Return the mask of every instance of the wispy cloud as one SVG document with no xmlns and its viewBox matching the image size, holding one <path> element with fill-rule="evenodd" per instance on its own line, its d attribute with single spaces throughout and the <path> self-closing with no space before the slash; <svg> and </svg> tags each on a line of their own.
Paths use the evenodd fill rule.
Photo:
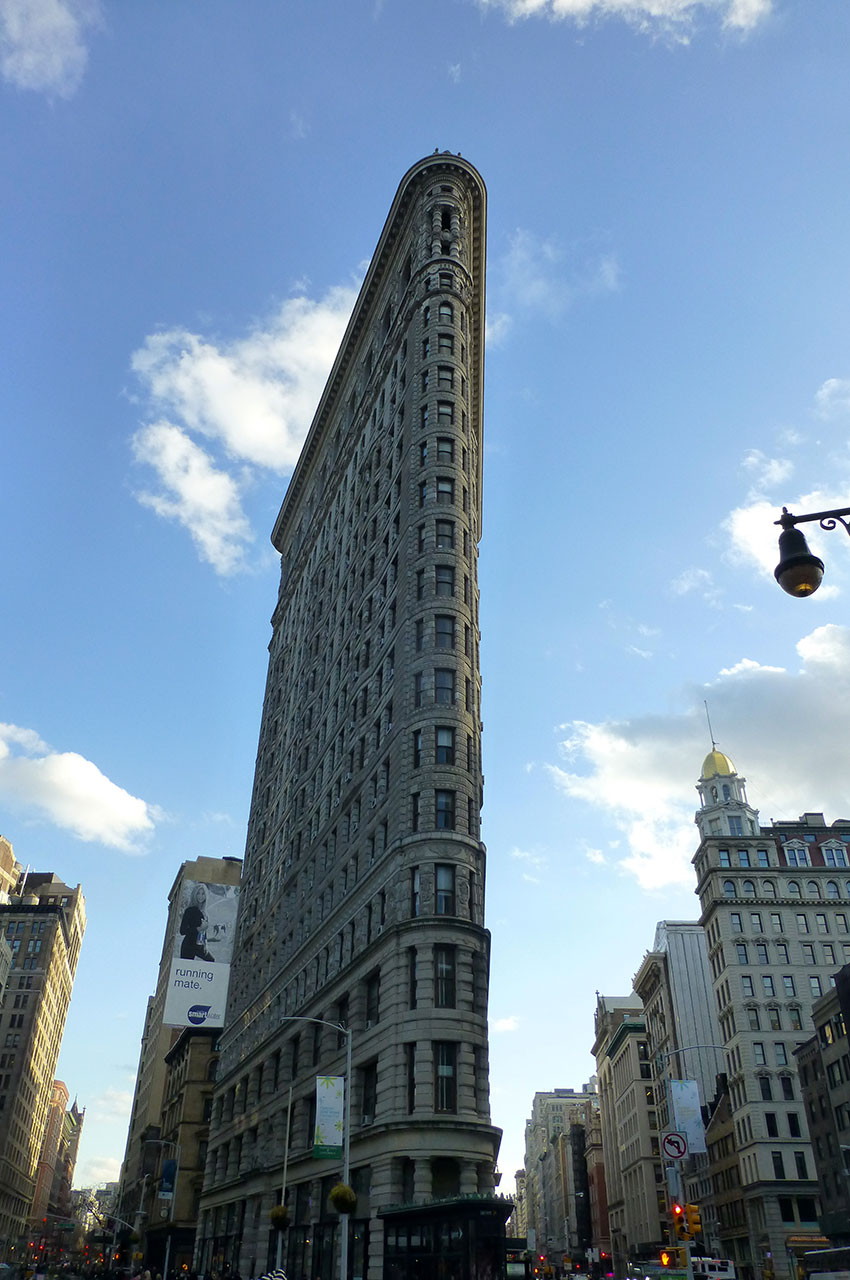
<svg viewBox="0 0 850 1280">
<path fill-rule="evenodd" d="M 850 415 L 850 379 L 830 378 L 823 383 L 816 393 L 815 402 L 817 411 L 821 417 L 829 419 Z"/>
<path fill-rule="evenodd" d="M 497 304 L 508 315 L 515 311 L 540 313 L 551 319 L 557 318 L 579 298 L 609 293 L 619 288 L 620 273 L 616 258 L 610 253 L 602 253 L 586 245 L 565 246 L 555 237 L 542 237 L 526 229 L 518 228 L 511 235 L 507 250 L 494 258 L 491 271 Z"/>
<path fill-rule="evenodd" d="M 757 492 L 763 492 L 765 488 L 770 488 L 788 480 L 793 472 L 793 464 L 787 459 L 775 459 L 767 457 L 761 450 L 752 449 L 744 457 L 741 464 L 744 470 L 752 473 Z"/>
<path fill-rule="evenodd" d="M 141 382 L 142 398 L 154 417 L 133 436 L 133 449 L 137 461 L 152 467 L 160 482 L 159 490 L 144 489 L 138 499 L 162 517 L 178 522 L 190 533 L 202 557 L 223 575 L 244 566 L 246 549 L 254 536 L 244 509 L 244 495 L 254 476 L 265 471 L 287 476 L 293 470 L 356 297 L 354 286 L 333 288 L 318 302 L 302 294 L 286 301 L 265 323 L 256 326 L 245 336 L 221 342 L 181 328 L 151 334 L 133 355 L 131 365 Z"/>
<path fill-rule="evenodd" d="M 87 1186 L 96 1186 L 103 1183 L 117 1181 L 120 1175 L 121 1161 L 114 1157 L 96 1155 L 83 1160 L 76 1170 L 75 1182 L 80 1185 Z"/>
<path fill-rule="evenodd" d="M 0 724 L 0 798 L 10 809 L 36 820 L 46 820 L 58 827 L 70 831 L 80 840 L 99 843 L 128 852 L 136 851 L 143 840 L 152 833 L 155 823 L 162 815 L 156 807 L 132 795 L 106 777 L 96 765 L 77 752 L 54 752 L 34 731 L 9 724 Z"/>
<path fill-rule="evenodd" d="M 81 82 L 88 60 L 86 37 L 90 29 L 100 21 L 101 11 L 98 0 L 0 0 L 0 73 L 7 82 L 18 88 L 66 98 L 72 96 Z"/>
<path fill-rule="evenodd" d="M 462 70 L 460 62 L 453 64 L 449 64 L 447 70 L 448 75 L 451 81 L 456 84 L 460 83 Z"/>
<path fill-rule="evenodd" d="M 850 630 L 831 624 L 817 628 L 797 643 L 799 667 L 792 671 L 745 658 L 720 672 L 709 685 L 685 690 L 686 709 L 679 715 L 648 715 L 624 721 L 572 722 L 562 748 L 564 764 L 548 766 L 555 786 L 604 814 L 621 831 L 626 853 L 616 861 L 620 870 L 635 877 L 644 889 L 655 890 L 670 884 L 692 885 L 690 861 L 696 846 L 694 784 L 707 747 L 703 702 L 708 689 L 714 726 L 723 726 L 722 748 L 731 755 L 743 777 L 748 776 L 750 800 L 761 809 L 764 823 L 772 817 L 794 817 L 806 810 L 822 810 L 834 818 L 847 816 L 845 760 L 834 744 L 842 740 L 850 708 Z M 775 733 L 777 708 L 781 706 L 784 721 L 795 726 L 795 736 L 806 743 L 806 751 L 788 753 L 786 736 Z"/>
<path fill-rule="evenodd" d="M 515 1016 L 508 1016 L 498 1019 L 492 1020 L 489 1025 L 491 1032 L 498 1033 L 512 1032 L 519 1029 L 519 1019 Z"/>
<path fill-rule="evenodd" d="M 132 1092 L 109 1087 L 86 1107 L 87 1120 L 108 1121 L 116 1119 L 128 1121 L 133 1098 Z"/>
<path fill-rule="evenodd" d="M 202 557 L 224 576 L 242 567 L 245 547 L 253 541 L 253 533 L 242 507 L 240 482 L 227 472 L 216 468 L 208 454 L 178 427 L 162 420 L 143 428 L 133 438 L 133 451 L 137 460 L 150 466 L 157 474 L 164 492 L 141 491 L 137 496 L 140 502 L 164 518 L 176 521 L 189 532 Z"/>
<path fill-rule="evenodd" d="M 648 33 L 667 33 L 682 41 L 686 40 L 700 17 L 717 16 L 725 28 L 742 32 L 751 31 L 772 12 L 772 0 L 477 0 L 482 9 L 502 11 L 511 22 L 536 17 L 557 21 L 570 20 L 580 26 L 592 20 L 617 17 Z"/>
</svg>

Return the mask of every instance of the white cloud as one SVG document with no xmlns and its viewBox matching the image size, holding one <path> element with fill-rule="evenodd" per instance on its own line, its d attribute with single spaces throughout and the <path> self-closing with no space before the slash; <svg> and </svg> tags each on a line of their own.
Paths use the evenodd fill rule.
<svg viewBox="0 0 850 1280">
<path fill-rule="evenodd" d="M 84 74 L 88 56 L 85 40 L 87 29 L 99 22 L 100 7 L 96 0 L 0 0 L 0 75 L 15 87 L 67 98 L 75 92 Z"/>
<path fill-rule="evenodd" d="M 620 272 L 614 255 L 589 250 L 586 246 L 565 247 L 555 238 L 544 238 L 519 227 L 511 236 L 508 251 L 494 259 L 490 272 L 497 300 L 506 301 L 508 316 L 514 310 L 535 311 L 555 319 L 579 298 L 609 293 L 619 289 Z M 497 311 L 493 327 L 500 337 L 504 334 L 505 322 Z M 496 327 L 501 320 L 501 333 Z"/>
<path fill-rule="evenodd" d="M 718 607 L 722 593 L 715 583 L 712 575 L 709 571 L 694 567 L 682 571 L 669 585 L 673 595 L 682 596 L 694 593 L 699 595 L 712 607 Z"/>
<path fill-rule="evenodd" d="M 75 1173 L 75 1185 L 84 1186 L 97 1186 L 104 1183 L 117 1181 L 120 1175 L 121 1161 L 115 1157 L 101 1156 L 92 1156 L 82 1161 L 77 1167 Z"/>
<path fill-rule="evenodd" d="M 83 841 L 100 843 L 127 851 L 135 850 L 142 839 L 150 834 L 161 815 L 157 808 L 134 796 L 111 781 L 93 763 L 76 752 L 53 752 L 33 731 L 0 723 L 0 796 L 10 809 L 48 821 L 71 832 Z"/>
<path fill-rule="evenodd" d="M 755 473 L 755 483 L 759 492 L 787 481 L 793 472 L 793 465 L 788 459 L 770 459 L 759 449 L 751 449 L 742 460 L 742 468 Z"/>
<path fill-rule="evenodd" d="M 138 461 L 148 464 L 155 470 L 166 493 L 141 492 L 138 500 L 165 518 L 175 520 L 189 531 L 202 557 L 221 574 L 228 574 L 241 567 L 245 546 L 253 540 L 251 528 L 242 508 L 239 484 L 229 473 L 215 468 L 207 454 L 184 432 L 170 423 L 161 421 L 141 429 L 133 439 L 133 450 Z"/>
<path fill-rule="evenodd" d="M 486 341 L 489 347 L 501 344 L 507 336 L 512 324 L 511 316 L 504 312 L 488 314 L 486 321 Z"/>
<path fill-rule="evenodd" d="M 817 391 L 815 397 L 816 410 L 822 418 L 832 418 L 846 415 L 850 410 L 850 379 L 831 378 L 825 381 Z"/>
<path fill-rule="evenodd" d="M 460 83 L 462 70 L 460 62 L 453 64 L 449 64 L 448 69 L 448 75 L 454 84 Z"/>
<path fill-rule="evenodd" d="M 758 568 L 765 576 L 772 577 L 779 559 L 778 540 L 780 529 L 775 523 L 782 511 L 774 504 L 760 497 L 748 502 L 729 513 L 722 526 L 729 539 L 725 555 L 730 562 Z M 846 496 L 814 489 L 793 500 L 786 499 L 786 504 L 792 513 L 827 510 L 842 507 L 846 502 Z M 801 527 L 814 554 L 824 555 L 817 523 L 810 523 Z M 822 602 L 836 595 L 836 588 L 821 587 L 813 600 Z M 834 557 L 831 566 L 833 572 L 840 571 L 840 557 Z"/>
<path fill-rule="evenodd" d="M 288 475 L 295 466 L 357 294 L 353 287 L 336 287 L 318 302 L 302 295 L 287 300 L 266 324 L 256 326 L 247 336 L 220 343 L 184 329 L 173 329 L 150 335 L 132 357 L 132 367 L 142 383 L 144 396 L 156 418 L 138 431 L 132 442 L 137 460 L 154 467 L 164 488 L 163 494 L 143 493 L 139 499 L 165 518 L 176 520 L 190 532 L 202 556 L 221 573 L 232 572 L 243 564 L 245 547 L 254 538 L 242 507 L 243 492 L 256 470 Z M 205 438 L 205 448 L 198 445 L 197 436 Z"/>
<path fill-rule="evenodd" d="M 86 1107 L 86 1120 L 102 1121 L 121 1120 L 128 1121 L 134 1094 L 130 1091 L 119 1090 L 109 1087 Z"/>
<path fill-rule="evenodd" d="M 477 0 L 482 9 L 497 9 L 504 12 L 511 22 L 532 17 L 542 17 L 553 21 L 569 19 L 580 25 L 594 18 L 618 17 L 631 23 L 640 30 L 667 32 L 684 40 L 699 15 L 716 14 L 727 28 L 745 32 L 751 29 L 772 12 L 772 0 Z"/>
<path fill-rule="evenodd" d="M 607 860 L 603 852 L 597 848 L 585 847 L 585 855 L 588 861 L 597 865 L 605 865 Z"/>
<path fill-rule="evenodd" d="M 497 1033 L 512 1032 L 518 1030 L 519 1026 L 519 1019 L 515 1016 L 509 1016 L 490 1021 L 490 1032 Z"/>
<path fill-rule="evenodd" d="M 795 672 L 745 659 L 722 671 L 708 687 L 713 725 L 723 727 L 721 745 L 748 779 L 750 802 L 761 809 L 761 821 L 767 826 L 771 818 L 794 818 L 804 811 L 823 811 L 829 820 L 848 816 L 845 763 L 840 749 L 850 712 L 850 630 L 831 624 L 817 628 L 798 642 L 799 667 Z M 635 877 L 644 889 L 658 889 L 669 884 L 693 885 L 690 862 L 699 840 L 692 820 L 697 804 L 694 786 L 708 746 L 703 704 L 707 689 L 696 687 L 686 690 L 687 710 L 676 716 L 649 715 L 626 721 L 596 723 L 572 722 L 562 749 L 565 765 L 548 767 L 556 787 L 607 815 L 625 838 L 626 852 L 617 865 Z M 793 728 L 794 749 L 790 749 L 788 733 L 777 732 L 777 719 Z"/>
</svg>

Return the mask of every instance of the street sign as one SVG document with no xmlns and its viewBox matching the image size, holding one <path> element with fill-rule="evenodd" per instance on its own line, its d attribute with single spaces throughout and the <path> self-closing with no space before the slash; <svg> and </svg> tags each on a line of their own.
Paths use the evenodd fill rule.
<svg viewBox="0 0 850 1280">
<path fill-rule="evenodd" d="M 663 1135 L 661 1145 L 662 1153 L 666 1158 L 676 1160 L 684 1158 L 688 1153 L 688 1144 L 686 1136 L 682 1133 L 678 1132 L 668 1132 Z"/>
</svg>

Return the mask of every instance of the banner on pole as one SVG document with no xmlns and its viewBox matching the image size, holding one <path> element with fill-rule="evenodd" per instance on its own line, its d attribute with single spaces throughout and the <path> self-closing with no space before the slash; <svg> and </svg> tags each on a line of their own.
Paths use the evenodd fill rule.
<svg viewBox="0 0 850 1280">
<path fill-rule="evenodd" d="M 174 1195 L 177 1172 L 177 1159 L 169 1158 L 162 1161 L 162 1165 L 159 1192 L 159 1199 L 164 1200 L 171 1200 Z"/>
<path fill-rule="evenodd" d="M 343 1149 L 344 1107 L 344 1077 L 317 1076 L 316 1081 L 316 1116 L 313 1149 L 313 1156 L 317 1158 L 341 1158 Z"/>
<path fill-rule="evenodd" d="M 672 1080 L 670 1084 L 672 1109 L 675 1129 L 686 1136 L 689 1154 L 706 1152 L 705 1132 L 701 1114 L 698 1085 L 696 1081 L 682 1080 Z"/>
</svg>

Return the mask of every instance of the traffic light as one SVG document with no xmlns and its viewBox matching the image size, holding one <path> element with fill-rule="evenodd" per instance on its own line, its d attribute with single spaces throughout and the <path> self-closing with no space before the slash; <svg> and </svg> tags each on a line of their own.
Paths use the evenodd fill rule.
<svg viewBox="0 0 850 1280">
<path fill-rule="evenodd" d="M 678 1247 L 673 1247 L 662 1250 L 660 1254 L 660 1260 L 662 1268 L 667 1269 L 682 1269 L 687 1267 L 686 1250 Z"/>
<path fill-rule="evenodd" d="M 674 1201 L 671 1206 L 671 1212 L 673 1219 L 675 1237 L 684 1241 L 692 1238 L 686 1219 L 686 1207 L 680 1201 Z"/>
<path fill-rule="evenodd" d="M 702 1233 L 702 1227 L 700 1209 L 699 1205 L 690 1203 L 685 1206 L 685 1219 L 688 1233 L 693 1237 Z"/>
</svg>

